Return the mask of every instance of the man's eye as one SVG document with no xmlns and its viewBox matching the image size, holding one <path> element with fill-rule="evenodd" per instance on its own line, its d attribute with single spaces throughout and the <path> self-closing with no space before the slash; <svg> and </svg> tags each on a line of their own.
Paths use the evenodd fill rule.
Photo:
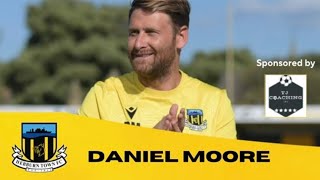
<svg viewBox="0 0 320 180">
<path fill-rule="evenodd" d="M 133 32 L 129 32 L 129 36 L 135 36 L 139 33 L 138 32 L 132 31 Z"/>
<path fill-rule="evenodd" d="M 150 31 L 146 33 L 149 34 L 151 36 L 153 36 L 157 34 L 158 33 L 154 31 Z"/>
</svg>

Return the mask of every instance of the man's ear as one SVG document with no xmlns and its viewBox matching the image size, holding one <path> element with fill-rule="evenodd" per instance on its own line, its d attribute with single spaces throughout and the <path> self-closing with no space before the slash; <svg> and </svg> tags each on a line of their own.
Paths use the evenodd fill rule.
<svg viewBox="0 0 320 180">
<path fill-rule="evenodd" d="M 176 45 L 177 49 L 181 49 L 187 44 L 189 36 L 189 31 L 188 27 L 184 25 L 185 26 L 180 27 L 176 35 Z"/>
</svg>

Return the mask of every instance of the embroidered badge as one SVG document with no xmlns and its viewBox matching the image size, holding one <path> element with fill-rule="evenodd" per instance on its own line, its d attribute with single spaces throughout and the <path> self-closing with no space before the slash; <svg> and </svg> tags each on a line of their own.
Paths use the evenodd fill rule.
<svg viewBox="0 0 320 180">
<path fill-rule="evenodd" d="M 203 119 L 203 111 L 200 109 L 187 109 L 187 118 L 185 122 L 186 127 L 187 127 L 191 130 L 198 131 L 202 131 L 206 129 L 207 127 L 207 121 Z"/>
</svg>

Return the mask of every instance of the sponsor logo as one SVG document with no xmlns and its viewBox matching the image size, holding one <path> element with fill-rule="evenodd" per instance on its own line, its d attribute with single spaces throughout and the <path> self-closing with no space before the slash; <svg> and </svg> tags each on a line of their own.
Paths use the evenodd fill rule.
<svg viewBox="0 0 320 180">
<path fill-rule="evenodd" d="M 265 102 L 266 116 L 269 117 L 306 117 L 306 75 L 266 75 L 265 84 L 266 82 L 265 92 L 266 90 L 265 97 Z"/>
<path fill-rule="evenodd" d="M 137 110 L 137 107 L 128 107 L 130 108 L 125 108 L 127 113 L 127 114 L 130 118 L 131 120 L 133 118 Z"/>
<path fill-rule="evenodd" d="M 124 124 L 132 125 L 136 126 L 140 126 L 140 124 L 141 123 L 132 121 L 133 118 L 137 111 L 137 107 L 131 107 L 133 106 L 126 108 L 125 108 L 127 115 L 127 121 L 124 122 Z"/>
<path fill-rule="evenodd" d="M 13 148 L 13 152 L 12 157 L 14 158 L 12 162 L 17 167 L 24 169 L 29 172 L 50 172 L 65 165 L 66 163 L 66 159 L 67 154 L 65 152 L 67 148 L 63 145 L 57 150 L 57 123 L 22 123 L 21 136 L 21 148 L 15 145 Z"/>
<path fill-rule="evenodd" d="M 187 109 L 187 118 L 185 122 L 186 127 L 187 127 L 191 130 L 198 131 L 202 131 L 206 129 L 207 127 L 207 121 L 203 119 L 203 111 L 200 109 Z"/>
<path fill-rule="evenodd" d="M 126 124 L 136 126 L 140 126 L 140 123 L 138 123 L 130 121 L 125 121 L 124 124 Z"/>
</svg>

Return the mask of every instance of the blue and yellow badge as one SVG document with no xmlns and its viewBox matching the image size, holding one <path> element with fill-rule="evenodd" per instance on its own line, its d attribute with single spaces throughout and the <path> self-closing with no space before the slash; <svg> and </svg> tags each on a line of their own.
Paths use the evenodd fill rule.
<svg viewBox="0 0 320 180">
<path fill-rule="evenodd" d="M 62 146 L 57 152 L 57 123 L 22 123 L 22 127 L 21 134 L 22 135 L 21 142 L 21 146 L 22 152 L 16 145 L 13 148 L 14 153 L 12 155 L 14 159 L 12 163 L 16 166 L 24 169 L 29 172 L 50 172 L 57 168 L 64 166 L 66 163 L 65 159 L 67 155 L 65 153 L 66 147 Z M 53 158 L 56 153 L 56 159 Z"/>
<path fill-rule="evenodd" d="M 203 111 L 200 109 L 187 109 L 187 118 L 185 124 L 190 130 L 199 131 L 205 130 L 207 127 L 207 121 L 203 119 Z"/>
</svg>

